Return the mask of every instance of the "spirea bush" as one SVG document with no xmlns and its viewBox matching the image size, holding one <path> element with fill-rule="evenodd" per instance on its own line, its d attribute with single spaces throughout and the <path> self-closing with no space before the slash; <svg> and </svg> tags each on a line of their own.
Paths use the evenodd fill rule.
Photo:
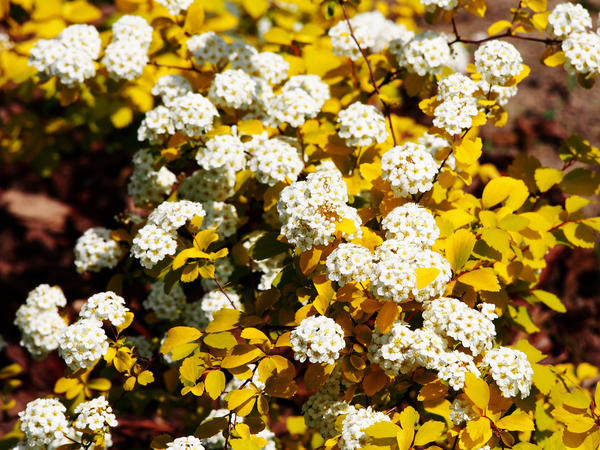
<svg viewBox="0 0 600 450">
<path fill-rule="evenodd" d="M 54 396 L 30 401 L 4 443 L 15 448 L 104 448 L 110 446 L 121 414 L 177 420 L 178 435 L 156 434 L 147 447 L 198 449 L 401 449 L 598 448 L 600 444 L 600 387 L 592 394 L 580 385 L 598 373 L 592 366 L 550 365 L 528 340 L 511 341 L 515 329 L 534 334 L 544 323 L 534 323 L 528 306 L 537 304 L 564 313 L 562 300 L 538 287 L 548 252 L 558 246 L 594 248 L 600 221 L 581 212 L 599 190 L 600 150 L 575 134 L 555 149 L 563 162 L 562 168 L 545 167 L 534 156 L 516 157 L 505 174 L 479 161 L 483 150 L 478 127 L 506 125 L 506 107 L 530 71 L 519 51 L 520 40 L 535 41 L 544 64 L 564 69 L 588 89 L 600 73 L 600 37 L 589 12 L 580 4 L 566 2 L 548 10 L 546 0 L 521 0 L 477 40 L 464 38 L 457 15 L 463 9 L 481 19 L 486 13 L 486 0 L 311 1 L 221 0 L 118 0 L 99 9 L 84 0 L 1 1 L 4 30 L 0 36 L 0 85 L 6 95 L 28 100 L 34 91 L 56 116 L 32 115 L 25 126 L 13 115 L 0 127 L 7 160 L 25 156 L 41 133 L 60 143 L 74 126 L 97 139 L 124 141 L 133 161 L 128 191 L 131 206 L 119 216 L 83 233 L 74 250 L 77 273 L 113 272 L 107 287 L 76 309 L 57 286 L 34 286 L 13 321 L 22 333 L 21 345 L 36 359 L 55 351 L 65 362 L 65 376 L 56 381 Z M 420 108 L 402 117 L 409 96 Z M 420 14 L 439 31 L 416 26 Z M 5 379 L 19 371 L 12 365 L 2 373 Z"/>
</svg>

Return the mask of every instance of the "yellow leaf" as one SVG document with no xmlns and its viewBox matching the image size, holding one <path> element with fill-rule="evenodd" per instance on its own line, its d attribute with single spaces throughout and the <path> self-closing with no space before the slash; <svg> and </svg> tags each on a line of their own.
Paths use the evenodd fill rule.
<svg viewBox="0 0 600 450">
<path fill-rule="evenodd" d="M 206 391 L 213 400 L 218 398 L 224 390 L 226 382 L 225 375 L 222 371 L 213 370 L 207 374 L 204 382 Z"/>
<path fill-rule="evenodd" d="M 531 22 L 537 30 L 541 32 L 547 29 L 548 23 L 548 18 L 550 13 L 548 10 L 547 12 L 539 13 L 534 14 L 531 18 Z"/>
<path fill-rule="evenodd" d="M 211 280 L 215 278 L 215 268 L 214 264 L 207 264 L 209 263 L 201 265 L 196 264 L 198 267 L 198 274 L 203 278 L 207 279 L 211 279 Z M 181 281 L 185 282 L 187 281 L 183 279 L 183 276 Z"/>
<path fill-rule="evenodd" d="M 473 441 L 478 442 L 486 443 L 490 439 L 492 435 L 492 431 L 491 426 L 489 419 L 481 417 L 475 420 L 469 421 L 468 420 L 466 430 L 470 437 Z"/>
<path fill-rule="evenodd" d="M 547 7 L 547 0 L 523 0 L 523 6 L 527 7 L 534 11 L 534 12 L 538 13 L 546 11 Z"/>
<path fill-rule="evenodd" d="M 541 290 L 534 290 L 530 293 L 536 298 L 550 308 L 558 312 L 562 313 L 566 312 L 566 308 L 559 298 L 555 295 L 549 292 Z"/>
<path fill-rule="evenodd" d="M 144 386 L 154 381 L 154 378 L 153 373 L 148 370 L 144 370 L 144 371 L 140 373 L 137 377 L 137 381 L 140 385 Z"/>
<path fill-rule="evenodd" d="M 553 185 L 560 183 L 563 177 L 563 173 L 561 170 L 550 168 L 539 168 L 535 170 L 534 177 L 540 192 L 545 192 L 549 190 Z"/>
<path fill-rule="evenodd" d="M 488 35 L 491 36 L 498 34 L 508 29 L 511 29 L 513 25 L 510 21 L 506 20 L 500 20 L 492 24 L 488 29 Z"/>
<path fill-rule="evenodd" d="M 463 283 L 473 287 L 477 291 L 484 290 L 482 291 L 498 292 L 501 288 L 494 270 L 490 268 L 481 268 L 466 273 L 460 276 L 458 280 Z"/>
<path fill-rule="evenodd" d="M 433 420 L 430 420 L 421 425 L 415 436 L 414 444 L 418 446 L 427 444 L 439 440 L 446 425 L 442 422 Z"/>
<path fill-rule="evenodd" d="M 563 51 L 559 51 L 545 58 L 543 61 L 545 65 L 551 67 L 555 67 L 563 65 L 567 60 L 565 53 Z"/>
<path fill-rule="evenodd" d="M 237 344 L 233 349 L 231 354 L 225 357 L 221 363 L 221 367 L 226 369 L 239 367 L 248 363 L 249 363 L 262 356 L 264 356 L 264 352 L 259 348 L 253 345 L 247 344 Z"/>
<path fill-rule="evenodd" d="M 83 0 L 77 0 L 63 3 L 62 10 L 62 15 L 68 22 L 75 23 L 85 23 L 92 22 L 102 17 L 102 13 L 98 8 Z"/>
<path fill-rule="evenodd" d="M 414 435 L 414 428 L 402 428 L 401 431 L 396 434 L 396 443 L 398 447 L 398 450 L 410 450 Z"/>
<path fill-rule="evenodd" d="M 429 268 L 419 268 L 415 269 L 415 273 L 417 281 L 417 289 L 423 289 L 434 281 L 440 273 L 440 269 L 433 267 Z"/>
<path fill-rule="evenodd" d="M 419 413 L 411 406 L 407 406 L 401 411 L 400 416 L 400 424 L 403 429 L 414 429 L 415 424 L 419 421 Z"/>
<path fill-rule="evenodd" d="M 495 423 L 499 428 L 511 431 L 534 431 L 535 427 L 532 419 L 527 413 L 523 411 L 518 410 L 507 416 L 506 416 L 495 422 Z"/>
<path fill-rule="evenodd" d="M 268 10 L 269 4 L 267 0 L 242 0 L 242 4 L 244 8 L 252 18 L 257 19 L 263 15 Z"/>
<path fill-rule="evenodd" d="M 299 417 L 289 416 L 286 420 L 286 427 L 290 434 L 303 434 L 306 432 L 307 428 L 304 417 Z"/>
<path fill-rule="evenodd" d="M 445 246 L 445 250 L 446 257 L 450 263 L 453 271 L 456 273 L 466 264 L 470 256 L 476 241 L 475 235 L 466 229 L 459 229 L 452 234 L 446 241 Z"/>
<path fill-rule="evenodd" d="M 233 410 L 243 405 L 247 402 L 256 397 L 257 393 L 255 389 L 246 388 L 235 390 L 228 394 L 226 400 L 228 409 Z"/>
<path fill-rule="evenodd" d="M 123 386 L 124 390 L 127 391 L 131 391 L 135 387 L 136 381 L 136 377 L 132 376 L 128 377 Z"/>
<path fill-rule="evenodd" d="M 259 450 L 263 448 L 251 440 L 246 438 L 240 439 L 230 439 L 229 442 L 232 450 Z M 256 0 L 251 0 L 249 1 L 253 2 Z"/>
<path fill-rule="evenodd" d="M 576 195 L 572 195 L 566 199 L 565 204 L 565 210 L 570 214 L 575 212 L 586 206 L 590 203 L 590 200 Z"/>
<path fill-rule="evenodd" d="M 484 17 L 487 7 L 485 0 L 470 0 L 469 2 L 464 5 L 464 7 L 466 10 L 479 17 Z"/>
<path fill-rule="evenodd" d="M 510 249 L 510 245 L 511 237 L 509 233 L 505 231 L 498 228 L 488 228 L 481 231 L 481 238 L 491 247 L 506 256 L 506 255 L 511 256 L 509 255 Z"/>
<path fill-rule="evenodd" d="M 314 247 L 310 250 L 304 251 L 300 257 L 300 268 L 302 273 L 306 276 L 313 272 L 319 263 L 323 252 L 319 249 Z"/>
<path fill-rule="evenodd" d="M 346 235 L 352 235 L 356 233 L 356 226 L 353 220 L 351 220 L 347 218 L 343 218 L 341 222 L 337 222 L 336 225 L 336 230 L 341 232 Z"/>
<path fill-rule="evenodd" d="M 193 356 L 186 358 L 182 363 L 179 369 L 179 372 L 182 378 L 194 384 L 201 376 L 205 368 L 205 364 L 197 355 L 193 355 Z"/>
<path fill-rule="evenodd" d="M 378 439 L 392 438 L 394 439 L 396 438 L 396 434 L 401 431 L 401 428 L 397 425 L 389 421 L 382 421 L 374 424 L 366 428 L 364 431 L 366 435 Z"/>
<path fill-rule="evenodd" d="M 508 214 L 502 218 L 498 224 L 498 227 L 504 230 L 509 231 L 520 231 L 524 229 L 529 225 L 530 221 L 525 217 L 518 215 L 512 214 Z"/>
<path fill-rule="evenodd" d="M 204 22 L 204 10 L 201 0 L 195 0 L 187 10 L 185 19 L 184 28 L 185 32 L 191 35 L 198 34 L 202 31 L 202 27 Z"/>
<path fill-rule="evenodd" d="M 233 335 L 229 332 L 222 332 L 218 333 L 207 334 L 202 341 L 207 345 L 214 348 L 223 349 L 228 349 L 232 348 L 237 345 L 237 341 Z"/>
<path fill-rule="evenodd" d="M 135 363 L 137 359 L 133 357 L 131 349 L 127 347 L 122 347 L 117 350 L 116 356 L 113 360 L 114 367 L 120 372 L 128 372 Z"/>
<path fill-rule="evenodd" d="M 76 378 L 72 378 L 60 377 L 56 382 L 54 388 L 54 392 L 58 394 L 63 394 L 77 386 L 81 384 L 80 380 Z"/>
<path fill-rule="evenodd" d="M 205 250 L 212 242 L 218 241 L 219 237 L 214 228 L 203 230 L 197 233 L 194 237 L 194 247 L 200 250 Z"/>
<path fill-rule="evenodd" d="M 105 378 L 96 378 L 87 383 L 87 387 L 98 391 L 106 391 L 110 390 L 111 386 L 111 381 Z"/>
<path fill-rule="evenodd" d="M 489 209 L 494 206 L 505 201 L 505 207 L 511 212 L 516 210 L 522 206 L 527 199 L 529 194 L 527 187 L 523 181 L 508 177 L 502 176 L 491 180 L 485 187 L 482 196 L 482 204 L 485 209 Z"/>
<path fill-rule="evenodd" d="M 134 317 L 134 313 L 128 311 L 126 314 L 124 322 L 120 325 L 116 327 L 117 331 L 118 335 L 119 334 L 125 329 L 130 326 L 133 321 Z"/>
<path fill-rule="evenodd" d="M 257 341 L 261 343 L 264 342 L 270 341 L 267 335 L 266 335 L 261 331 L 256 328 L 249 327 L 251 328 L 246 328 L 242 330 L 241 335 L 242 338 L 249 340 L 253 343 L 255 343 L 251 341 Z"/>
<path fill-rule="evenodd" d="M 487 409 L 490 397 L 489 387 L 485 381 L 469 372 L 465 375 L 465 381 L 464 392 L 474 404 L 482 410 Z"/>
<path fill-rule="evenodd" d="M 561 229 L 566 237 L 573 245 L 584 248 L 594 248 L 596 241 L 596 234 L 594 229 L 583 223 L 570 222 L 561 227 Z"/>
<path fill-rule="evenodd" d="M 126 106 L 122 106 L 109 117 L 114 127 L 119 129 L 128 126 L 132 122 L 133 118 L 133 112 L 130 107 Z"/>
<path fill-rule="evenodd" d="M 457 144 L 454 148 L 454 153 L 456 160 L 464 165 L 469 166 L 474 164 L 478 160 L 481 155 L 482 151 L 482 141 L 479 137 L 474 140 L 469 138 L 464 139 Z"/>
<path fill-rule="evenodd" d="M 290 45 L 292 40 L 292 35 L 290 32 L 278 27 L 273 27 L 268 31 L 264 34 L 264 38 L 267 42 L 275 44 L 284 45 Z"/>
<path fill-rule="evenodd" d="M 214 333 L 229 330 L 237 327 L 241 315 L 241 311 L 230 309 L 222 309 L 213 314 L 213 321 L 206 327 L 206 332 L 210 333 Z"/>
<path fill-rule="evenodd" d="M 390 330 L 400 311 L 399 307 L 396 303 L 392 301 L 393 302 L 386 302 L 383 306 L 378 313 L 375 324 L 379 329 L 381 333 L 385 334 Z"/>
<path fill-rule="evenodd" d="M 251 135 L 256 135 L 261 134 L 264 128 L 262 123 L 258 120 L 246 120 L 239 123 L 237 127 L 238 133 L 246 134 Z M 253 4 L 255 0 L 251 0 Z M 255 2 L 258 3 L 260 2 Z"/>
<path fill-rule="evenodd" d="M 202 336 L 201 332 L 195 328 L 188 327 L 182 326 L 172 328 L 168 331 L 167 336 L 160 349 L 161 353 L 166 354 L 170 353 L 175 347 L 180 345 L 195 341 Z"/>
</svg>

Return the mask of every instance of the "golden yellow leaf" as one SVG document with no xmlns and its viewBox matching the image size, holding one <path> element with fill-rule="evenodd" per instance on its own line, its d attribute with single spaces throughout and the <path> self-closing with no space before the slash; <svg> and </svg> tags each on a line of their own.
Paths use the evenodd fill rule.
<svg viewBox="0 0 600 450">
<path fill-rule="evenodd" d="M 229 349 L 234 347 L 237 343 L 236 338 L 229 332 L 225 331 L 223 332 L 207 334 L 202 341 L 207 345 L 214 348 L 223 349 Z"/>
<path fill-rule="evenodd" d="M 481 155 L 482 151 L 482 143 L 481 138 L 469 139 L 471 138 L 466 138 L 455 145 L 454 149 L 454 153 L 456 161 L 466 166 L 472 165 L 478 160 Z"/>
<path fill-rule="evenodd" d="M 237 344 L 233 349 L 230 355 L 227 356 L 222 360 L 221 365 L 222 368 L 233 368 L 241 366 L 249 363 L 262 356 L 264 356 L 264 352 L 259 348 L 253 345 L 247 344 Z"/>
<path fill-rule="evenodd" d="M 199 34 L 202 30 L 205 15 L 204 12 L 204 8 L 201 0 L 195 0 L 189 7 L 186 12 L 186 15 L 184 25 L 184 31 L 190 35 Z"/>
<path fill-rule="evenodd" d="M 563 177 L 563 173 L 561 170 L 550 168 L 539 168 L 535 170 L 534 177 L 540 192 L 544 192 L 548 191 L 551 187 L 561 182 Z"/>
<path fill-rule="evenodd" d="M 136 382 L 136 378 L 135 376 L 132 376 L 128 377 L 123 386 L 123 389 L 126 391 L 132 391 L 135 386 Z"/>
<path fill-rule="evenodd" d="M 463 283 L 473 287 L 477 291 L 481 290 L 495 292 L 499 291 L 501 287 L 498 281 L 498 279 L 493 269 L 489 268 L 481 268 L 466 273 L 460 276 L 458 280 Z"/>
<path fill-rule="evenodd" d="M 442 436 L 442 432 L 446 427 L 445 423 L 438 421 L 433 420 L 429 420 L 422 424 L 415 435 L 414 444 L 418 446 L 427 444 L 439 440 Z"/>
<path fill-rule="evenodd" d="M 547 0 L 523 0 L 522 5 L 529 8 L 535 12 L 538 13 L 546 11 L 547 7 Z"/>
<path fill-rule="evenodd" d="M 485 209 L 489 209 L 494 206 L 504 201 L 508 211 L 514 211 L 521 207 L 530 195 L 524 182 L 510 177 L 502 176 L 491 180 L 485 187 L 482 196 L 482 204 Z"/>
<path fill-rule="evenodd" d="M 85 23 L 92 22 L 98 19 L 102 16 L 102 12 L 98 8 L 83 0 L 76 0 L 69 2 L 65 2 L 62 7 L 62 15 L 68 22 L 75 23 Z"/>
<path fill-rule="evenodd" d="M 273 27 L 268 31 L 264 34 L 264 38 L 267 42 L 275 44 L 284 45 L 290 45 L 292 40 L 292 34 L 288 31 L 278 27 Z"/>
<path fill-rule="evenodd" d="M 562 66 L 567 60 L 565 53 L 563 51 L 559 51 L 545 58 L 543 61 L 546 66 L 553 67 Z"/>
<path fill-rule="evenodd" d="M 264 15 L 268 8 L 269 8 L 269 4 L 267 0 L 243 0 L 242 4 L 244 8 L 252 18 L 257 19 Z"/>
<path fill-rule="evenodd" d="M 153 373 L 148 370 L 145 370 L 140 373 L 137 377 L 137 381 L 140 385 L 144 386 L 154 381 L 154 378 Z"/>
<path fill-rule="evenodd" d="M 225 375 L 223 372 L 215 370 L 208 372 L 204 381 L 205 385 L 205 390 L 213 400 L 218 398 L 224 390 L 226 382 Z"/>
<path fill-rule="evenodd" d="M 241 311 L 230 309 L 222 309 L 213 314 L 213 320 L 206 328 L 206 332 L 210 333 L 214 333 L 229 330 L 237 327 L 241 315 Z"/>
<path fill-rule="evenodd" d="M 87 383 L 87 387 L 98 391 L 109 391 L 111 387 L 111 381 L 106 378 L 97 378 L 92 380 Z"/>
<path fill-rule="evenodd" d="M 391 301 L 385 303 L 378 313 L 375 322 L 376 327 L 384 334 L 390 330 L 400 311 L 401 310 L 397 303 Z"/>
<path fill-rule="evenodd" d="M 458 229 L 446 240 L 445 247 L 445 251 L 446 257 L 450 263 L 453 271 L 456 273 L 466 264 L 470 256 L 476 241 L 475 235 L 467 229 Z"/>
<path fill-rule="evenodd" d="M 184 344 L 195 341 L 202 336 L 201 332 L 195 328 L 182 326 L 178 326 L 180 327 L 175 327 L 168 330 L 167 337 L 164 341 L 160 349 L 161 353 L 166 354 L 170 353 L 175 347 Z"/>
<path fill-rule="evenodd" d="M 417 289 L 423 289 L 434 281 L 440 273 L 440 269 L 433 267 L 429 268 L 419 268 L 415 269 L 415 271 L 417 282 Z"/>
<path fill-rule="evenodd" d="M 488 35 L 492 36 L 500 33 L 508 29 L 511 29 L 513 25 L 510 21 L 506 20 L 500 20 L 492 24 L 488 29 Z"/>
<path fill-rule="evenodd" d="M 474 404 L 482 410 L 487 409 L 490 397 L 490 392 L 489 387 L 485 381 L 469 372 L 465 376 L 465 381 L 464 392 Z"/>
<path fill-rule="evenodd" d="M 530 416 L 524 411 L 517 410 L 511 414 L 502 418 L 494 423 L 500 428 L 511 431 L 534 431 L 535 429 L 534 423 Z"/>
</svg>

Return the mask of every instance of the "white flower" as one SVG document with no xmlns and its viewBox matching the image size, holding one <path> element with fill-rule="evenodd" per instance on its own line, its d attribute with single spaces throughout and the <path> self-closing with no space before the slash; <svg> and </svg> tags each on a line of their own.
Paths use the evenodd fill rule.
<svg viewBox="0 0 600 450">
<path fill-rule="evenodd" d="M 59 440 L 63 437 L 63 433 L 69 429 L 69 425 L 65 415 L 66 411 L 66 407 L 56 398 L 42 399 L 41 398 L 32 401 L 27 404 L 24 411 L 19 412 L 20 428 L 26 437 L 27 448 L 31 448 L 35 449 L 50 446 L 57 440 Z"/>
<path fill-rule="evenodd" d="M 206 141 L 205 147 L 200 147 L 196 154 L 196 161 L 203 168 L 208 170 L 213 169 L 226 170 L 228 169 L 236 172 L 244 168 L 246 162 L 245 147 L 240 138 L 234 135 L 218 135 Z"/>
<path fill-rule="evenodd" d="M 253 55 L 251 58 L 251 63 L 255 70 L 255 74 L 266 80 L 272 85 L 277 85 L 287 79 L 289 68 L 289 63 L 280 55 L 270 52 L 263 52 Z"/>
<path fill-rule="evenodd" d="M 243 109 L 248 107 L 252 104 L 254 92 L 256 88 L 256 82 L 247 74 L 241 70 L 230 69 L 216 75 L 208 93 L 208 97 L 213 101 L 215 105 L 223 107 L 229 107 L 237 109 Z"/>
<path fill-rule="evenodd" d="M 401 146 L 394 147 L 383 155 L 382 160 L 382 178 L 390 183 L 394 195 L 398 197 L 405 197 L 411 194 L 423 193 L 429 191 L 433 185 L 433 179 L 439 169 L 434 159 L 428 151 L 421 145 L 409 142 Z"/>
<path fill-rule="evenodd" d="M 432 214 L 426 208 L 414 203 L 407 203 L 403 205 L 395 208 L 382 220 L 381 225 L 386 232 L 386 239 L 397 239 L 402 240 L 404 244 L 419 246 L 424 248 L 431 247 L 439 236 L 440 231 Z"/>
<path fill-rule="evenodd" d="M 201 440 L 193 436 L 182 437 L 178 438 L 171 442 L 167 443 L 167 448 L 170 448 L 174 450 L 203 450 L 206 448 L 202 444 Z"/>
<path fill-rule="evenodd" d="M 347 243 L 341 243 L 326 259 L 327 278 L 333 281 L 337 281 L 340 286 L 350 282 L 360 283 L 369 279 L 372 268 L 372 261 L 373 257 L 369 249 L 357 244 Z"/>
<path fill-rule="evenodd" d="M 236 172 L 231 168 L 227 166 L 218 166 L 220 167 L 209 169 L 201 169 L 194 172 L 180 183 L 178 189 L 179 195 L 194 202 L 217 201 L 224 201 L 234 195 L 234 190 L 236 179 Z"/>
<path fill-rule="evenodd" d="M 193 0 L 157 0 L 158 3 L 166 7 L 169 12 L 169 14 L 173 15 L 177 15 L 182 13 L 186 11 L 193 2 Z"/>
<path fill-rule="evenodd" d="M 183 134 L 190 137 L 198 137 L 212 128 L 214 118 L 218 116 L 218 112 L 215 106 L 206 98 L 199 94 L 191 92 L 176 98 L 171 106 L 172 119 L 176 130 L 178 130 Z"/>
<path fill-rule="evenodd" d="M 98 272 L 104 268 L 114 268 L 126 251 L 117 242 L 110 237 L 111 230 L 101 227 L 94 227 L 85 231 L 83 235 L 78 239 L 74 249 L 75 259 L 74 263 L 76 268 L 79 273 L 91 271 Z"/>
<path fill-rule="evenodd" d="M 248 162 L 249 168 L 253 171 L 256 178 L 262 183 L 272 186 L 278 182 L 283 181 L 287 178 L 292 181 L 296 181 L 299 173 L 303 170 L 304 166 L 299 153 L 297 140 L 284 137 L 276 137 L 268 140 L 263 140 L 257 145 L 245 145 L 250 149 L 251 157 Z"/>
<path fill-rule="evenodd" d="M 305 75 L 296 75 L 291 77 L 282 87 L 282 92 L 291 91 L 298 88 L 305 90 L 318 106 L 319 111 L 325 102 L 330 98 L 330 94 L 329 85 L 323 81 L 318 75 L 310 74 Z"/>
<path fill-rule="evenodd" d="M 577 32 L 585 32 L 592 27 L 592 19 L 588 11 L 580 4 L 567 2 L 556 5 L 548 17 L 548 23 L 547 30 L 550 35 L 556 38 L 561 39 L 567 38 L 571 34 Z"/>
<path fill-rule="evenodd" d="M 345 139 L 348 146 L 366 147 L 376 142 L 383 143 L 387 139 L 388 135 L 385 118 L 374 106 L 361 104 L 357 102 L 352 104 L 347 108 L 339 112 L 337 121 L 340 125 L 339 136 Z"/>
<path fill-rule="evenodd" d="M 119 326 L 125 322 L 126 315 L 129 310 L 125 305 L 125 300 L 110 290 L 92 295 L 82 307 L 79 316 L 82 318 L 91 319 L 95 319 L 99 321 L 108 320 L 115 326 Z"/>
<path fill-rule="evenodd" d="M 481 45 L 476 51 L 474 56 L 476 69 L 482 76 L 487 81 L 491 84 L 496 84 L 505 85 L 513 78 L 519 75 L 523 69 L 522 59 L 520 53 L 512 44 L 498 40 L 492 40 Z"/>
<path fill-rule="evenodd" d="M 61 330 L 58 337 L 59 343 L 58 351 L 60 355 L 71 370 L 75 371 L 82 368 L 92 367 L 96 361 L 105 355 L 108 348 L 107 336 L 102 328 L 102 323 L 95 319 L 81 319 L 76 322 Z"/>
<path fill-rule="evenodd" d="M 303 363 L 307 358 L 310 362 L 317 363 L 324 363 L 333 364 L 339 358 L 339 351 L 345 347 L 344 333 L 343 330 L 334 320 L 324 316 L 314 316 L 303 319 L 301 322 L 292 332 L 290 338 L 291 346 L 294 352 L 294 358 Z"/>
<path fill-rule="evenodd" d="M 78 404 L 74 411 L 77 416 L 73 426 L 80 431 L 87 431 L 96 432 L 102 430 L 106 430 L 107 427 L 116 427 L 118 423 L 110 405 L 106 399 L 102 396 Z"/>
<path fill-rule="evenodd" d="M 341 450 L 357 450 L 363 448 L 366 443 L 367 434 L 363 431 L 370 426 L 383 421 L 390 422 L 389 417 L 382 412 L 374 411 L 369 407 L 365 409 L 358 409 L 353 406 L 350 406 L 347 414 L 343 421 L 341 438 L 339 440 L 338 444 Z"/>
<path fill-rule="evenodd" d="M 227 59 L 227 44 L 224 39 L 210 31 L 199 35 L 194 35 L 187 41 L 186 46 L 188 50 L 194 57 L 195 64 L 201 65 L 205 62 L 215 65 L 221 63 Z"/>
<path fill-rule="evenodd" d="M 152 95 L 161 97 L 161 99 L 166 106 L 170 106 L 174 103 L 175 99 L 192 91 L 192 87 L 189 81 L 181 75 L 175 74 L 163 76 L 156 82 L 152 89 Z"/>
<path fill-rule="evenodd" d="M 490 369 L 490 374 L 500 389 L 503 396 L 508 398 L 515 397 L 520 394 L 521 398 L 529 396 L 532 383 L 533 374 L 533 370 L 526 354 L 520 351 L 505 347 L 498 347 L 487 352 L 484 356 L 482 364 Z"/>
<path fill-rule="evenodd" d="M 451 51 L 447 41 L 444 36 L 431 31 L 428 31 L 417 35 L 404 45 L 402 46 L 395 44 L 390 46 L 390 50 L 395 57 L 399 66 L 423 76 L 430 74 L 435 75 L 440 74 L 443 68 L 451 62 Z"/>
<path fill-rule="evenodd" d="M 151 290 L 146 299 L 144 300 L 143 305 L 146 309 L 153 311 L 158 319 L 174 321 L 178 318 L 186 304 L 186 297 L 183 290 L 179 284 L 172 287 L 170 292 L 165 292 L 165 284 L 161 281 L 157 281 L 152 284 Z"/>
<path fill-rule="evenodd" d="M 574 32 L 565 39 L 562 44 L 562 49 L 565 53 L 567 60 L 565 64 L 565 68 L 569 73 L 574 74 L 579 73 L 588 76 L 594 76 L 600 74 L 600 35 L 593 32 Z"/>
</svg>

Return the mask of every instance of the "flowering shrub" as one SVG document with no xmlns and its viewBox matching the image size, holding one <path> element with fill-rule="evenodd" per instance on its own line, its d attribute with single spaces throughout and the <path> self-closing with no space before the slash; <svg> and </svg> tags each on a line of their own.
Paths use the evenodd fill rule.
<svg viewBox="0 0 600 450">
<path fill-rule="evenodd" d="M 563 67 L 587 88 L 600 73 L 600 39 L 585 7 L 565 2 L 548 11 L 545 0 L 523 0 L 479 40 L 464 39 L 455 16 L 462 8 L 481 18 L 486 14 L 486 0 L 362 2 L 158 0 L 154 2 L 122 0 L 101 10 L 83 0 L 20 1 L 0 4 L 8 27 L 0 40 L 0 86 L 18 96 L 34 88 L 50 103 L 64 107 L 65 117 L 45 124 L 44 131 L 57 137 L 76 124 L 102 138 L 111 126 L 137 138 L 128 190 L 133 204 L 117 221 L 85 231 L 74 248 L 77 272 L 115 272 L 105 291 L 94 295 L 76 312 L 58 287 L 37 286 L 19 309 L 15 322 L 22 334 L 21 344 L 37 359 L 56 350 L 68 368 L 55 385 L 56 397 L 29 402 L 10 437 L 22 439 L 17 448 L 102 448 L 112 445 L 111 430 L 139 401 L 168 420 L 171 410 L 183 411 L 181 436 L 157 435 L 148 445 L 155 449 L 366 448 L 597 448 L 600 443 L 600 387 L 593 397 L 579 385 L 598 371 L 543 364 L 544 355 L 526 341 L 512 342 L 506 330 L 537 331 L 526 304 L 540 304 L 564 313 L 560 298 L 538 288 L 547 253 L 558 245 L 593 248 L 600 221 L 581 212 L 600 189 L 595 167 L 600 163 L 600 152 L 581 137 L 571 136 L 558 150 L 563 168 L 544 167 L 536 158 L 516 159 L 505 174 L 479 162 L 483 145 L 477 129 L 487 123 L 501 128 L 507 121 L 506 106 L 530 72 L 517 47 L 520 39 L 538 42 L 544 64 Z M 2 126 L 2 140 L 13 139 L 11 153 L 26 152 L 40 115 L 31 128 L 19 128 L 14 117 Z M 430 127 L 398 114 L 405 98 L 416 97 Z M 416 28 L 415 16 L 453 27 L 450 35 Z M 133 303 L 134 286 L 145 286 L 148 296 Z M 563 192 L 565 200 L 555 205 L 546 194 L 551 190 Z M 481 193 L 470 188 L 475 178 L 486 182 Z"/>
</svg>

